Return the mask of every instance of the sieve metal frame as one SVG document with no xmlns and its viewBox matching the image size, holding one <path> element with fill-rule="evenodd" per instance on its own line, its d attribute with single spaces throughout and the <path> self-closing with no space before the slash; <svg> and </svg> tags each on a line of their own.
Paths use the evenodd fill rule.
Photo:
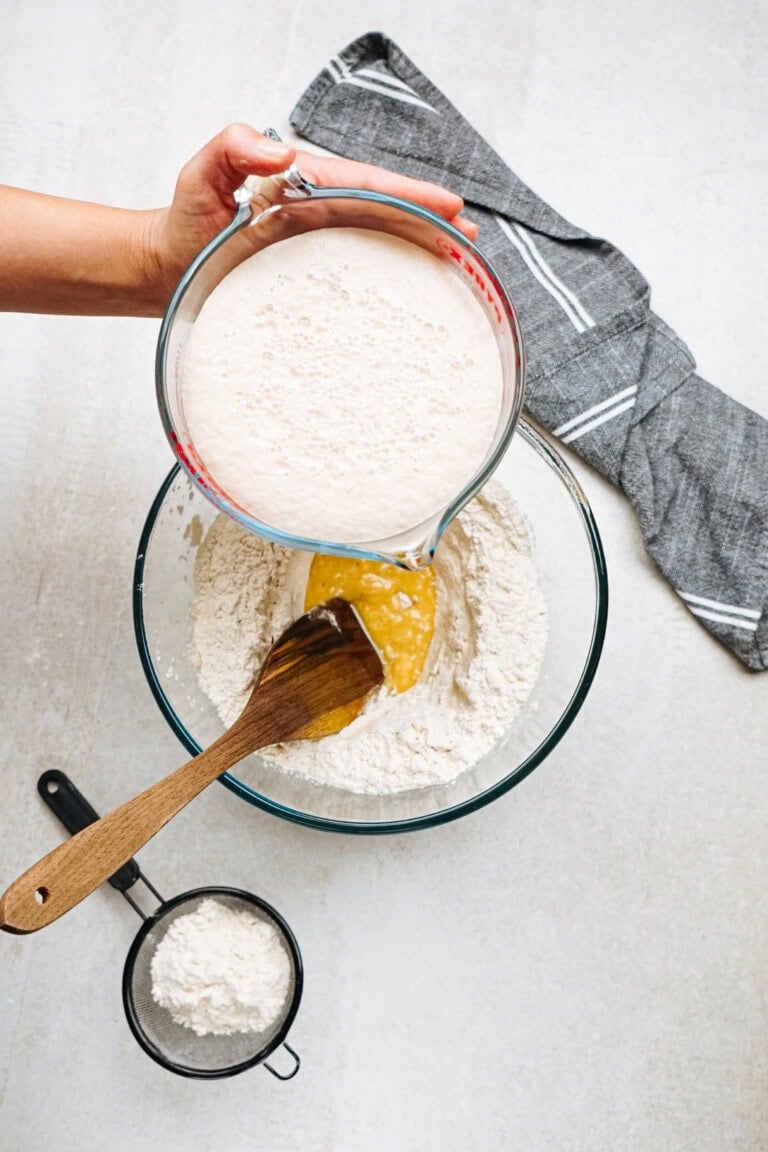
<svg viewBox="0 0 768 1152">
<path fill-rule="evenodd" d="M 122 996 L 125 1015 L 134 1038 L 147 1055 L 166 1070 L 188 1078 L 209 1080 L 227 1078 L 262 1064 L 276 1079 L 289 1080 L 298 1073 L 301 1064 L 300 1057 L 285 1041 L 298 1011 L 303 993 L 303 964 L 297 940 L 288 924 L 278 911 L 266 901 L 252 893 L 238 888 L 219 886 L 205 886 L 182 893 L 162 903 L 152 914 L 145 917 L 133 940 L 125 961 L 122 979 Z M 194 1068 L 169 1060 L 149 1038 L 142 1028 L 133 998 L 132 979 L 137 957 L 148 934 L 173 908 L 191 899 L 224 896 L 241 900 L 252 905 L 273 919 L 283 933 L 293 965 L 294 977 L 293 995 L 281 1027 L 272 1039 L 254 1057 L 223 1069 L 210 1070 Z M 265 1062 L 282 1044 L 296 1062 L 293 1070 L 287 1075 L 282 1074 Z"/>
</svg>

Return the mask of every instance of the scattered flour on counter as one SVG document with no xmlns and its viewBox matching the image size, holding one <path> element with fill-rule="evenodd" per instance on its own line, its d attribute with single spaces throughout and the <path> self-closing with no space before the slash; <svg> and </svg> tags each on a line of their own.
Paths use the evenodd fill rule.
<svg viewBox="0 0 768 1152">
<path fill-rule="evenodd" d="M 252 911 L 234 909 L 210 898 L 202 900 L 194 912 L 178 916 L 168 928 L 151 959 L 152 994 L 155 1001 L 170 1012 L 175 1022 L 191 1029 L 198 1035 L 229 1035 L 239 1032 L 265 1032 L 283 1015 L 292 977 L 292 963 L 277 929 Z"/>
<path fill-rule="evenodd" d="M 522 517 L 503 486 L 492 480 L 452 523 L 440 543 L 434 562 L 437 590 L 434 634 L 422 677 L 412 689 L 397 696 L 383 688 L 369 700 L 359 718 L 339 733 L 320 740 L 274 745 L 259 754 L 284 769 L 320 783 L 359 793 L 383 794 L 449 782 L 491 750 L 504 734 L 532 691 L 543 661 L 547 640 L 546 605 Z M 195 598 L 192 609 L 192 655 L 203 687 L 226 725 L 233 723 L 245 705 L 256 674 L 272 642 L 301 612 L 311 556 L 284 548 L 247 532 L 226 516 L 216 518 L 199 548 L 195 568 Z"/>
</svg>

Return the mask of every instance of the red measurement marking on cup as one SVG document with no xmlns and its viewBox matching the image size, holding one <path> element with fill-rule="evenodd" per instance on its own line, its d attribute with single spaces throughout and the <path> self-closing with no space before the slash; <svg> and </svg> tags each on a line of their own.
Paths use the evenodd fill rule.
<svg viewBox="0 0 768 1152">
<path fill-rule="evenodd" d="M 479 287 L 493 310 L 497 324 L 502 324 L 502 314 L 489 285 L 458 247 L 440 236 L 436 241 L 436 245 L 439 250 L 457 263 L 474 281 Z"/>
<path fill-rule="evenodd" d="M 195 480 L 204 488 L 212 491 L 212 484 L 196 455 L 191 444 L 187 444 L 185 449 L 175 432 L 171 431 L 170 435 L 176 454 Z"/>
</svg>

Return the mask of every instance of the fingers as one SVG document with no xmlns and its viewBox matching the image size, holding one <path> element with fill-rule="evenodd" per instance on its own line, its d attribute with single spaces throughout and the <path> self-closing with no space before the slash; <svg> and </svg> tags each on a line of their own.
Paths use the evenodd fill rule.
<svg viewBox="0 0 768 1152">
<path fill-rule="evenodd" d="M 479 233 L 479 229 L 477 225 L 468 219 L 458 216 L 452 218 L 449 222 L 466 236 L 473 244 L 477 240 Z"/>
<path fill-rule="evenodd" d="M 234 192 L 248 175 L 270 176 L 281 172 L 293 162 L 297 150 L 290 145 L 271 140 L 246 124 L 233 124 L 226 128 L 203 147 L 182 169 L 179 179 L 189 186 L 211 189 L 228 202 Z"/>
<path fill-rule="evenodd" d="M 460 196 L 438 185 L 415 179 L 375 166 L 340 158 L 319 156 L 315 154 L 299 151 L 296 157 L 297 168 L 310 180 L 322 185 L 344 187 L 355 187 L 409 199 L 450 220 L 458 214 L 464 206 Z"/>
<path fill-rule="evenodd" d="M 459 216 L 464 204 L 460 196 L 436 184 L 407 177 L 389 170 L 363 163 L 335 157 L 325 157 L 302 151 L 296 153 L 296 164 L 303 175 L 312 182 L 325 186 L 352 187 L 375 191 L 413 201 L 427 208 L 446 219 L 469 239 L 474 242 L 479 234 L 477 225 Z"/>
<path fill-rule="evenodd" d="M 353 187 L 376 191 L 414 201 L 448 220 L 472 241 L 477 237 L 477 226 L 458 216 L 464 205 L 460 196 L 436 184 L 415 179 L 375 166 L 341 158 L 320 156 L 313 153 L 299 152 L 291 145 L 270 139 L 246 124 L 232 124 L 207 143 L 181 170 L 178 187 L 202 208 L 203 202 L 213 194 L 222 205 L 230 206 L 232 195 L 248 175 L 269 176 L 284 171 L 295 159 L 302 174 L 315 183 L 328 186 Z"/>
</svg>

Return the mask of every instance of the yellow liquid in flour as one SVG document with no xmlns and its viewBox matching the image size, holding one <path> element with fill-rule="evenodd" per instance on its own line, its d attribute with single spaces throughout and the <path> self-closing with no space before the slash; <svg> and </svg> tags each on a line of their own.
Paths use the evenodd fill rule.
<svg viewBox="0 0 768 1152">
<path fill-rule="evenodd" d="M 422 673 L 433 634 L 436 596 L 435 576 L 431 567 L 416 572 L 406 571 L 382 562 L 323 555 L 316 555 L 312 560 L 305 597 L 305 611 L 333 597 L 341 596 L 354 606 L 382 658 L 386 685 L 392 692 L 401 693 L 413 687 Z"/>
</svg>

